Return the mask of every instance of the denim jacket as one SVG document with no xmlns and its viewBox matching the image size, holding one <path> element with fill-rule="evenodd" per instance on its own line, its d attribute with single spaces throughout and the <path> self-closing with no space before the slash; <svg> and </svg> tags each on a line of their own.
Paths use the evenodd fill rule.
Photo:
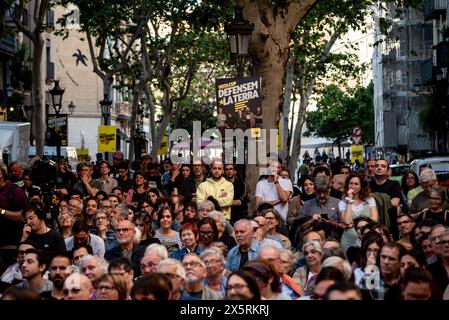
<svg viewBox="0 0 449 320">
<path fill-rule="evenodd" d="M 226 269 L 232 272 L 238 270 L 239 268 L 241 256 L 240 250 L 240 246 L 238 245 L 234 247 L 229 251 L 226 265 Z M 257 258 L 259 251 L 260 244 L 257 240 L 253 240 L 252 244 L 248 253 L 248 260 L 253 260 Z"/>
</svg>

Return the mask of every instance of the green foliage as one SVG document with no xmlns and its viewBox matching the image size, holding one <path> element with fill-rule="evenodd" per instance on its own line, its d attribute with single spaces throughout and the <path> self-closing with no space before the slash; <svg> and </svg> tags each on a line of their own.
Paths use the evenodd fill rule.
<svg viewBox="0 0 449 320">
<path fill-rule="evenodd" d="M 11 84 L 15 89 L 24 90 L 31 90 L 32 84 L 32 72 L 30 67 L 31 59 L 29 56 L 29 52 L 25 44 L 21 42 L 18 46 L 16 53 L 13 58 L 11 62 Z"/>
<path fill-rule="evenodd" d="M 367 88 L 359 87 L 348 93 L 345 92 L 335 85 L 329 85 L 323 90 L 322 95 L 318 102 L 317 110 L 308 112 L 306 116 L 306 124 L 307 130 L 306 135 L 311 136 L 324 137 L 332 140 L 337 143 L 345 141 L 351 136 L 352 128 L 356 126 L 361 126 L 363 134 L 362 140 L 365 145 L 374 142 L 374 132 L 373 95 L 373 84 L 371 83 Z"/>
</svg>

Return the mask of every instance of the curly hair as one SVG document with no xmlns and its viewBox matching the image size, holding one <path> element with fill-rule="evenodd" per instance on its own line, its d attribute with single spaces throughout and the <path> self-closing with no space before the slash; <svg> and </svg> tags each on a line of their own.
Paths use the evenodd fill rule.
<svg viewBox="0 0 449 320">
<path fill-rule="evenodd" d="M 363 176 L 362 174 L 358 173 L 354 173 L 349 175 L 346 179 L 345 184 L 345 193 L 348 191 L 349 187 L 349 182 L 354 178 L 358 178 L 360 182 L 361 189 L 359 193 L 359 195 L 360 199 L 366 202 L 371 195 L 371 191 L 368 182 Z"/>
</svg>

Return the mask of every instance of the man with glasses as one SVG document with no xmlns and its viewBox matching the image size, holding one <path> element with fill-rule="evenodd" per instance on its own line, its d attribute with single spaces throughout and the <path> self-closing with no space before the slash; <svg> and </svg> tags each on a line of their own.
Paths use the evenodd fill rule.
<svg viewBox="0 0 449 320">
<path fill-rule="evenodd" d="M 81 200 L 76 198 L 71 198 L 73 199 L 69 200 L 68 207 L 68 211 L 75 221 L 79 219 L 82 219 L 82 216 L 83 204 Z"/>
<path fill-rule="evenodd" d="M 47 226 L 45 220 L 45 214 L 40 206 L 32 205 L 25 209 L 23 213 L 23 217 L 26 223 L 23 229 L 21 242 L 29 240 L 36 244 L 36 249 L 48 252 L 55 252 L 66 251 L 66 246 L 63 238 L 61 234 Z"/>
<path fill-rule="evenodd" d="M 310 220 L 302 224 L 302 229 L 305 230 L 309 229 L 317 221 L 325 223 L 334 232 L 334 237 L 339 238 L 341 233 L 346 226 L 342 222 L 338 209 L 338 204 L 340 200 L 330 196 L 330 178 L 324 175 L 322 176 L 318 176 L 314 178 L 314 185 L 316 197 L 310 200 L 305 202 L 301 209 L 300 217 L 309 217 Z"/>
<path fill-rule="evenodd" d="M 92 284 L 88 277 L 82 274 L 76 273 L 72 273 L 64 282 L 63 290 L 64 300 L 93 300 L 95 293 L 95 289 Z"/>
<path fill-rule="evenodd" d="M 204 263 L 198 255 L 194 253 L 188 253 L 183 257 L 182 265 L 186 272 L 186 279 L 184 288 L 183 295 L 184 296 L 198 300 L 219 300 L 222 296 L 204 285 L 204 281 L 206 277 L 206 267 Z"/>
<path fill-rule="evenodd" d="M 172 286 L 171 300 L 179 300 L 183 299 L 182 294 L 184 288 L 186 275 L 183 267 L 180 261 L 170 258 L 168 258 L 163 260 L 158 264 L 157 271 L 158 272 L 163 274 L 170 278 Z"/>
<path fill-rule="evenodd" d="M 133 267 L 134 272 L 136 276 L 140 276 L 141 273 L 140 268 L 140 262 L 144 254 L 145 247 L 136 245 L 133 240 L 136 233 L 135 227 L 134 223 L 128 220 L 121 220 L 118 224 L 117 228 L 115 229 L 117 241 L 119 245 L 105 252 L 105 256 L 106 260 L 110 262 L 117 259 L 121 257 L 125 257 L 130 260 Z"/>
<path fill-rule="evenodd" d="M 403 213 L 399 215 L 398 214 L 397 222 L 400 234 L 401 234 L 401 239 L 396 242 L 403 246 L 406 250 L 410 250 L 414 247 L 413 246 L 410 240 L 410 235 L 412 230 L 416 223 L 415 222 L 409 214 L 405 214 Z"/>
</svg>

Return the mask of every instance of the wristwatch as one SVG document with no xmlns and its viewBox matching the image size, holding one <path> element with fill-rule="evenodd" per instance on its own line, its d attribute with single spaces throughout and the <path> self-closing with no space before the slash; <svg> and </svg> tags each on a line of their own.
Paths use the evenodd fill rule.
<svg viewBox="0 0 449 320">
<path fill-rule="evenodd" d="M 1 209 L 0 211 L 0 215 L 5 215 L 6 214 L 6 210 L 5 209 Z"/>
</svg>

